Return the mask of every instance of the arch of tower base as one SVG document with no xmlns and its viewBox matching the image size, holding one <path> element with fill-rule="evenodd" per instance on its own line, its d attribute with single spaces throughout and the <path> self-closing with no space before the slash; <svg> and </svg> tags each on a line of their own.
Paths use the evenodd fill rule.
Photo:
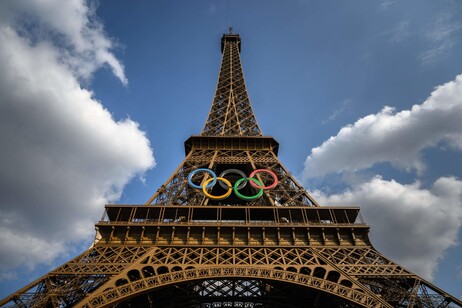
<svg viewBox="0 0 462 308">
<path fill-rule="evenodd" d="M 107 289 L 103 292 L 88 297 L 78 306 L 87 308 L 94 307 L 140 307 L 253 307 L 379 307 L 392 307 L 387 304 L 365 290 L 354 287 L 350 281 L 333 281 L 315 276 L 284 270 L 265 268 L 255 268 L 234 266 L 224 267 L 215 266 L 168 271 L 162 274 L 156 274 L 156 270 L 145 268 L 140 276 L 135 271 L 128 275 L 132 281 L 122 278 L 116 281 L 116 286 Z"/>
</svg>

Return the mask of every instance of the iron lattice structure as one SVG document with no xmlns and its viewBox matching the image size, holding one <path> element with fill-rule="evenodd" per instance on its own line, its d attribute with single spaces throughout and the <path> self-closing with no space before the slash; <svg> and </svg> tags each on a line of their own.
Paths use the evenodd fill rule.
<svg viewBox="0 0 462 308">
<path fill-rule="evenodd" d="M 249 100 L 240 61 L 241 41 L 239 35 L 230 33 L 223 36 L 221 41 L 222 61 L 216 92 L 209 115 L 201 135 L 190 137 L 185 143 L 185 159 L 170 177 L 144 205 L 106 205 L 103 217 L 96 225 L 96 238 L 92 247 L 77 257 L 4 299 L 0 303 L 1 307 L 191 307 L 197 308 L 231 307 L 462 307 L 462 302 L 387 258 L 373 248 L 368 238 L 369 226 L 363 222 L 357 207 L 320 207 L 316 202 L 282 165 L 278 158 L 278 144 L 273 138 L 263 136 L 258 125 Z M 273 171 L 279 180 L 277 186 L 253 200 L 243 200 L 234 194 L 220 200 L 208 197 L 203 191 L 188 184 L 188 176 L 198 168 L 207 168 L 218 174 L 229 169 L 238 170 L 247 175 L 255 170 L 266 169 Z M 190 177 L 190 181 L 204 185 L 211 179 L 209 173 L 203 172 Z M 213 197 L 227 192 L 228 186 L 214 185 L 209 192 Z M 257 173 L 257 179 L 265 184 L 274 181 L 268 173 Z M 253 195 L 258 190 L 249 185 L 241 189 L 242 195 Z M 237 180 L 235 172 L 226 176 L 232 183 Z"/>
</svg>

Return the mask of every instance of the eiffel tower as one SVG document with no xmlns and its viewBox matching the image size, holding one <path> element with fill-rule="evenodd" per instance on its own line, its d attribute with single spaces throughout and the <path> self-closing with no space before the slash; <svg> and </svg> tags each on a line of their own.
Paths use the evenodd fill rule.
<svg viewBox="0 0 462 308">
<path fill-rule="evenodd" d="M 192 136 L 185 141 L 185 159 L 169 178 L 144 205 L 106 205 L 103 217 L 96 225 L 96 238 L 91 248 L 75 258 L 0 301 L 0 307 L 189 307 L 195 308 L 236 307 L 462 307 L 462 302 L 379 253 L 372 245 L 368 237 L 369 226 L 364 223 L 357 207 L 321 207 L 283 166 L 278 158 L 278 143 L 271 137 L 263 136 L 252 109 L 247 92 L 240 60 L 241 42 L 240 36 L 231 32 L 221 38 L 222 62 L 215 94 L 210 111 L 201 135 Z"/>
</svg>

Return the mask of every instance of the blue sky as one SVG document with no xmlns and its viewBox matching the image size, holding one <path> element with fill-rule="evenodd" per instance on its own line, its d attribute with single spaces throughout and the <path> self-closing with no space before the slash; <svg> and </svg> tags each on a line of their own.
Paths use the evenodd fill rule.
<svg viewBox="0 0 462 308">
<path fill-rule="evenodd" d="M 250 99 L 263 134 L 275 137 L 280 143 L 280 160 L 323 205 L 360 205 L 365 221 L 371 225 L 371 239 L 378 250 L 458 297 L 462 297 L 462 253 L 460 245 L 462 218 L 462 76 L 462 4 L 457 1 L 139 1 L 102 1 L 96 5 L 77 0 L 66 3 L 47 1 L 5 1 L 0 4 L 0 141 L 4 149 L 0 155 L 0 241 L 0 298 L 5 296 L 86 249 L 93 239 L 95 222 L 101 217 L 105 203 L 144 203 L 184 159 L 183 141 L 202 130 L 213 98 L 221 58 L 219 40 L 230 25 L 242 38 L 242 61 Z"/>
</svg>

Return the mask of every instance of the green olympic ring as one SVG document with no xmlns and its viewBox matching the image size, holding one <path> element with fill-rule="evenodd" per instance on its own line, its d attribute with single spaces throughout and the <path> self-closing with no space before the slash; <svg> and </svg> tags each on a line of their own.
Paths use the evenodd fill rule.
<svg viewBox="0 0 462 308">
<path fill-rule="evenodd" d="M 254 178 L 242 178 L 235 182 L 233 189 L 234 188 L 235 193 L 240 199 L 250 201 L 248 200 L 253 200 L 261 197 L 263 193 L 264 189 L 262 188 L 260 188 L 257 194 L 252 196 L 248 196 L 242 195 L 237 189 L 240 183 L 244 181 L 249 180 L 257 184 L 261 187 L 263 186 L 263 183 L 260 181 Z"/>
</svg>

